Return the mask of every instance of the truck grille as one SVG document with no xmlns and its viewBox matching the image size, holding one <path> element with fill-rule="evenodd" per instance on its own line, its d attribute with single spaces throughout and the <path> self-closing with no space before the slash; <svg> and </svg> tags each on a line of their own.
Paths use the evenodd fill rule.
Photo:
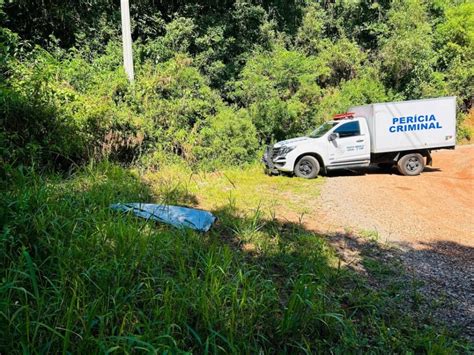
<svg viewBox="0 0 474 355">
<path fill-rule="evenodd" d="M 281 148 L 277 148 L 271 147 L 270 153 L 271 153 L 270 155 L 272 159 L 276 158 L 279 154 L 281 150 Z"/>
</svg>

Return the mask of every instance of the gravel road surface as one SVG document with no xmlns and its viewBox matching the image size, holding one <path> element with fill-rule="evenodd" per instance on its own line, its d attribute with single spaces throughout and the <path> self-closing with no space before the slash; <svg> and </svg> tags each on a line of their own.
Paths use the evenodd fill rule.
<svg viewBox="0 0 474 355">
<path fill-rule="evenodd" d="M 401 251 L 400 256 L 408 269 L 424 282 L 422 292 L 433 299 L 442 298 L 445 302 L 438 315 L 446 322 L 463 329 L 465 335 L 474 340 L 474 144 L 433 153 L 433 167 L 427 167 L 420 176 L 412 177 L 401 176 L 394 170 L 387 173 L 375 168 L 367 171 L 350 171 L 334 172 L 329 176 L 322 190 L 315 216 L 308 221 L 308 226 L 321 231 L 321 226 L 325 225 L 326 231 L 351 228 L 364 234 L 378 235 L 379 241 L 392 243 Z"/>
<path fill-rule="evenodd" d="M 384 239 L 421 246 L 441 241 L 453 243 L 468 247 L 474 247 L 474 145 L 458 147 L 455 151 L 441 151 L 433 153 L 433 167 L 427 167 L 420 176 L 413 177 L 401 176 L 394 170 L 388 173 L 374 168 L 369 171 L 333 173 L 327 180 L 322 192 L 324 210 L 335 224 L 354 227 L 360 229 L 375 231 Z"/>
</svg>

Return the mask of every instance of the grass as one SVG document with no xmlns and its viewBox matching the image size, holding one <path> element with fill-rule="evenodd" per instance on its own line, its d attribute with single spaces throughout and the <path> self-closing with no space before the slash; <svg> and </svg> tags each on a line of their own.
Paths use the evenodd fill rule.
<svg viewBox="0 0 474 355">
<path fill-rule="evenodd" d="M 197 205 L 207 209 L 218 209 L 232 204 L 236 210 L 247 213 L 259 210 L 267 216 L 275 211 L 288 212 L 302 215 L 311 211 L 311 202 L 317 199 L 323 179 L 305 180 L 283 176 L 276 176 L 270 177 L 264 174 L 261 166 L 253 165 L 242 169 L 234 168 L 219 172 L 209 173 L 202 172 L 194 173 L 188 168 L 178 165 L 174 165 L 157 172 L 150 172 L 142 174 L 144 179 L 157 196 L 169 196 L 170 192 L 184 191 L 194 198 L 184 201 L 189 204 Z"/>
<path fill-rule="evenodd" d="M 371 241 L 379 241 L 380 239 L 380 235 L 378 231 L 372 230 L 361 230 L 358 232 L 359 236 L 360 236 L 367 239 Z"/>
<path fill-rule="evenodd" d="M 257 167 L 211 174 L 193 174 L 180 167 L 171 167 L 159 172 L 143 174 L 109 164 L 88 167 L 66 179 L 56 176 L 41 177 L 33 172 L 17 171 L 2 188 L 0 218 L 0 353 L 183 353 L 330 352 L 334 353 L 387 352 L 418 352 L 447 354 L 469 351 L 468 345 L 435 325 L 423 322 L 389 305 L 390 294 L 370 288 L 362 276 L 340 267 L 336 256 L 323 237 L 306 230 L 300 225 L 275 219 L 273 209 L 282 209 L 303 214 L 307 201 L 316 198 L 321 181 L 310 181 L 281 177 L 265 177 Z M 217 225 L 207 234 L 175 229 L 111 211 L 108 204 L 126 201 L 150 201 L 203 206 L 212 210 L 219 218 Z"/>
</svg>

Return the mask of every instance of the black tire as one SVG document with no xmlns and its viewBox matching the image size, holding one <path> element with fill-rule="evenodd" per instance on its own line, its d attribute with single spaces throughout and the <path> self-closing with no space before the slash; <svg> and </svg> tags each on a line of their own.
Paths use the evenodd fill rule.
<svg viewBox="0 0 474 355">
<path fill-rule="evenodd" d="M 318 161 L 315 157 L 311 156 L 302 156 L 296 164 L 294 170 L 295 176 L 308 179 L 316 178 L 319 173 L 320 169 L 320 165 Z"/>
<path fill-rule="evenodd" d="M 408 154 L 399 159 L 397 166 L 398 171 L 403 175 L 408 176 L 415 176 L 420 174 L 424 170 L 425 164 L 424 159 L 422 155 L 417 153 L 411 153 L 413 154 Z"/>
</svg>

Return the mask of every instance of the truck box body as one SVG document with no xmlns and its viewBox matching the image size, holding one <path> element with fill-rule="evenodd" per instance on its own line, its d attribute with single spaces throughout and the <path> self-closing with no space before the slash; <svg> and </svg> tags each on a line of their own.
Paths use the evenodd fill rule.
<svg viewBox="0 0 474 355">
<path fill-rule="evenodd" d="M 379 103 L 362 106 L 351 107 L 349 111 L 366 118 L 369 130 L 371 145 L 371 153 L 382 153 L 400 151 L 454 147 L 456 136 L 456 97 L 442 97 L 442 98 L 386 103 Z"/>
</svg>

